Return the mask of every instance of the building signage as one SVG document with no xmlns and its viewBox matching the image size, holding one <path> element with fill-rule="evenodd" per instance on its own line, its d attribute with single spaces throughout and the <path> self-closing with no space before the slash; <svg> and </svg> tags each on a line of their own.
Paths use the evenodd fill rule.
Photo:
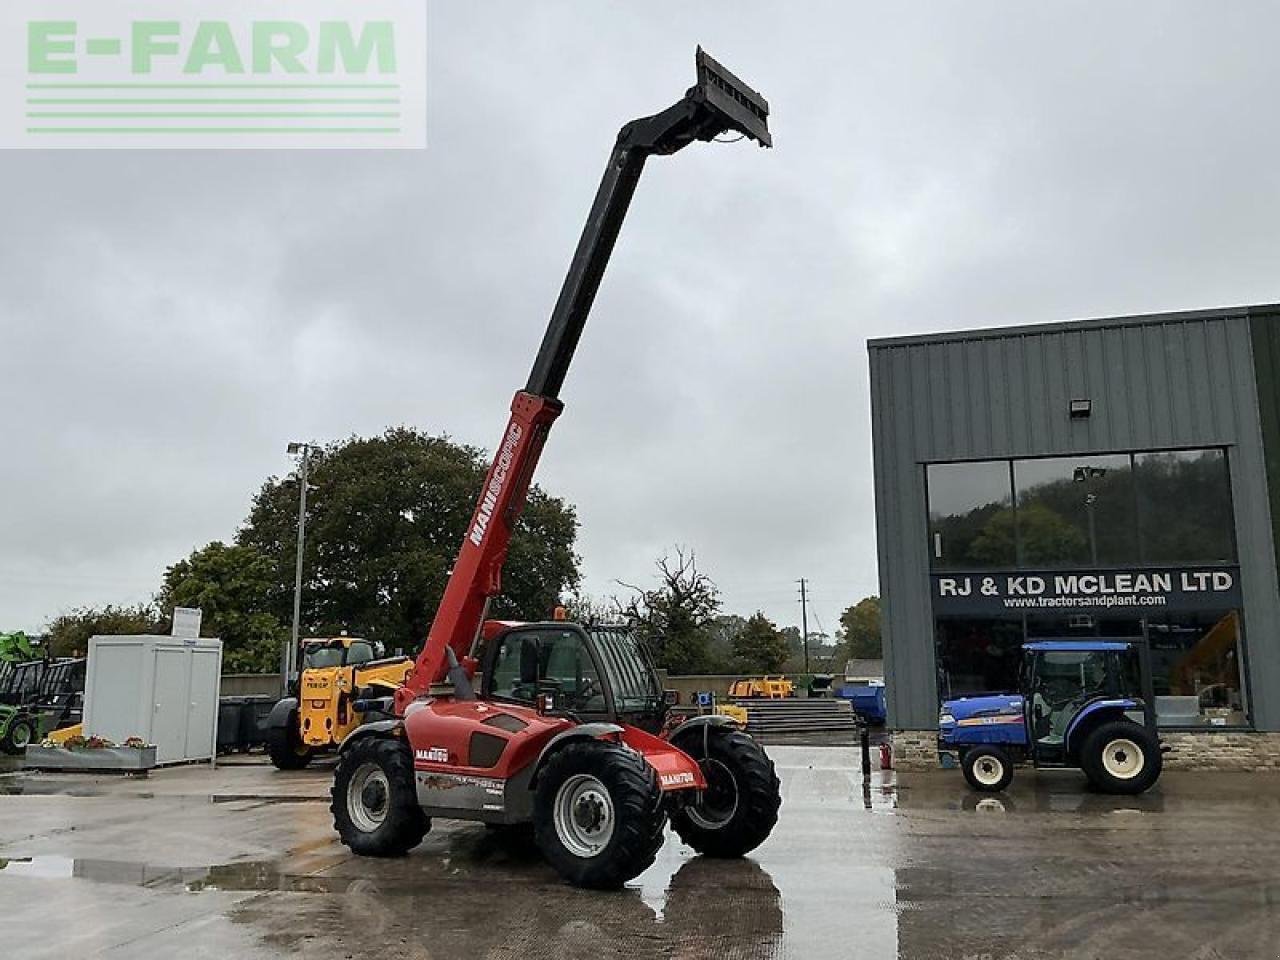
<svg viewBox="0 0 1280 960">
<path fill-rule="evenodd" d="M 932 574 L 931 593 L 935 614 L 987 615 L 1042 611 L 1129 612 L 1137 616 L 1163 609 L 1174 610 L 1231 608 L 1241 606 L 1238 567 L 1200 567 L 1147 569 L 997 572 Z"/>
</svg>

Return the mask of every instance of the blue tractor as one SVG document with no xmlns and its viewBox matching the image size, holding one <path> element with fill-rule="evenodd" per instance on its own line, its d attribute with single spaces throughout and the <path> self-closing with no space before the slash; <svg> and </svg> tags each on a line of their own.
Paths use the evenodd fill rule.
<svg viewBox="0 0 1280 960">
<path fill-rule="evenodd" d="M 1136 645 L 1123 640 L 1092 639 L 1086 640 L 1036 640 L 1024 643 L 1019 693 L 961 697 L 943 702 L 939 718 L 939 751 L 957 753 L 967 782 L 977 791 L 998 792 L 1008 788 L 1016 764 L 1030 763 L 1037 768 L 1081 768 L 1095 789 L 1112 794 L 1140 794 L 1156 783 L 1162 768 L 1162 749 L 1157 737 L 1147 678 L 1150 672 Z"/>
</svg>

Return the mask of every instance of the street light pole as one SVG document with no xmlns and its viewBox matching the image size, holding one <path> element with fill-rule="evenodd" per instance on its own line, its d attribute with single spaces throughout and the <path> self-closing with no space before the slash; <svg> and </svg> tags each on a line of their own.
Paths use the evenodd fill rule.
<svg viewBox="0 0 1280 960">
<path fill-rule="evenodd" d="M 290 680 L 296 670 L 296 661 L 299 642 L 301 594 L 302 588 L 309 458 L 311 447 L 310 443 L 295 443 L 288 444 L 287 452 L 291 454 L 301 454 L 299 473 L 299 503 L 294 592 L 290 646 L 285 651 L 282 660 L 282 681 L 287 695 Z"/>
<path fill-rule="evenodd" d="M 809 671 L 809 655 L 807 625 L 807 582 L 806 578 L 800 578 L 798 582 L 800 587 L 800 600 L 802 608 L 802 645 L 804 661 L 804 670 L 807 675 Z"/>
</svg>

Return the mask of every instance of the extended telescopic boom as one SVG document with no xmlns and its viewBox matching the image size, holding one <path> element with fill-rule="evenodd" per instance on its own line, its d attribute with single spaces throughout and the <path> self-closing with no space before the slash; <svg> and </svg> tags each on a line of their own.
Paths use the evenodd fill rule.
<svg viewBox="0 0 1280 960">
<path fill-rule="evenodd" d="M 463 662 L 467 675 L 473 671 L 468 656 L 481 627 L 488 599 L 499 592 L 501 574 L 513 529 L 525 503 L 532 476 L 551 426 L 563 408 L 558 396 L 647 157 L 674 153 L 696 140 L 707 141 L 734 130 L 766 147 L 773 145 L 767 126 L 769 109 L 766 100 L 698 48 L 696 55 L 697 82 L 677 103 L 657 114 L 630 122 L 621 128 L 524 390 L 515 393 L 508 422 L 423 649 L 405 686 L 396 693 L 397 711 L 444 679 L 452 666 Z"/>
</svg>

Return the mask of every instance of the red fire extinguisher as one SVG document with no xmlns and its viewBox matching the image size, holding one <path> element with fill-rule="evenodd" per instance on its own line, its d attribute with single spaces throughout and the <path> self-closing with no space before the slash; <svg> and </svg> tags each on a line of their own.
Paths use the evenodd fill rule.
<svg viewBox="0 0 1280 960">
<path fill-rule="evenodd" d="M 880 767 L 883 771 L 892 769 L 892 752 L 890 744 L 883 742 L 880 746 Z"/>
</svg>

